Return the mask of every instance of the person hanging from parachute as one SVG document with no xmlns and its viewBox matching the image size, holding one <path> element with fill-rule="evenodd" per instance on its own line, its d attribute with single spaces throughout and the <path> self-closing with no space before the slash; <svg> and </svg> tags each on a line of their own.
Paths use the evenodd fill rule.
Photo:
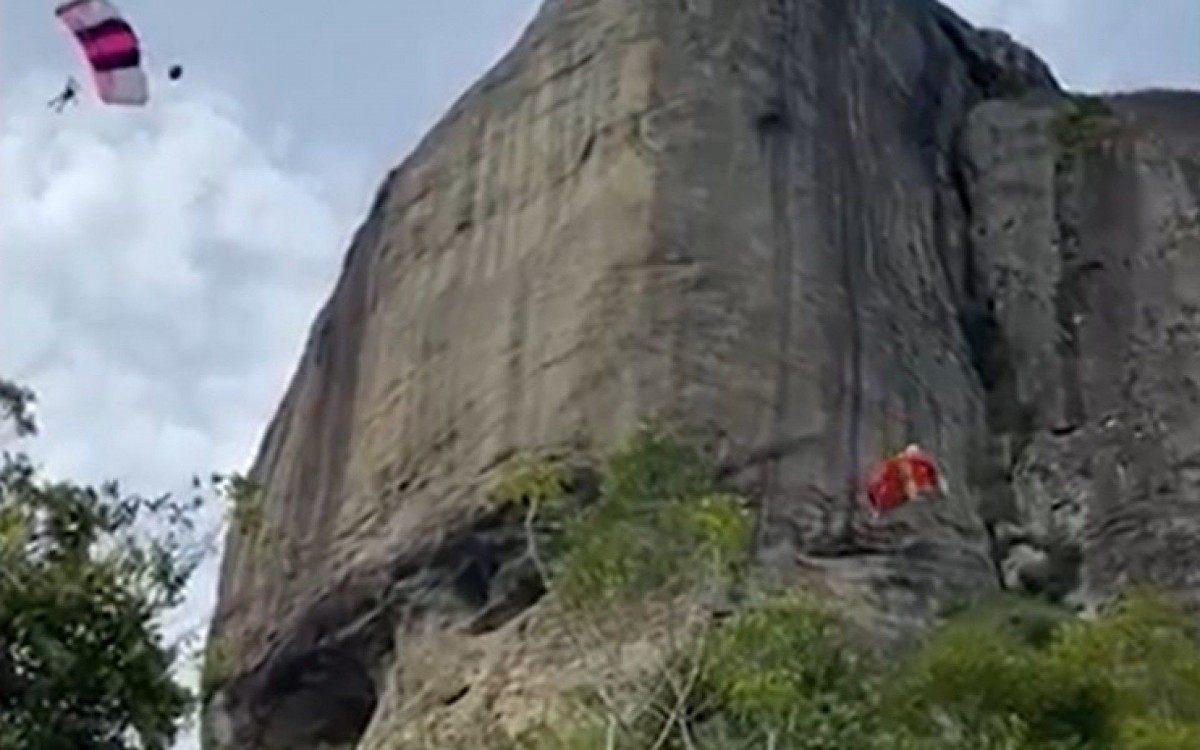
<svg viewBox="0 0 1200 750">
<path fill-rule="evenodd" d="M 77 104 L 78 88 L 78 84 L 72 76 L 68 76 L 67 81 L 63 90 L 60 94 L 47 102 L 47 107 L 52 109 L 57 113 L 61 113 L 67 104 Z"/>
<path fill-rule="evenodd" d="M 144 105 L 148 100 L 148 82 L 141 65 L 140 41 L 132 27 L 108 0 L 69 0 L 55 8 L 55 14 L 76 39 L 91 69 L 94 86 L 100 100 L 108 104 L 131 105 Z"/>
<path fill-rule="evenodd" d="M 68 0 L 55 8 L 55 15 L 75 38 L 91 71 L 95 92 L 104 104 L 136 106 L 145 105 L 149 99 L 149 85 L 143 66 L 143 53 L 140 39 L 130 24 L 109 0 Z M 65 91 L 49 103 L 59 113 L 66 104 L 78 101 L 78 85 L 71 78 Z M 168 71 L 169 80 L 176 81 L 182 74 L 182 67 L 175 63 Z"/>
<path fill-rule="evenodd" d="M 945 494 L 947 487 L 934 458 L 915 444 L 910 444 L 903 451 L 886 459 L 875 468 L 869 479 L 866 496 L 872 519 L 877 520 L 884 515 L 910 502 L 934 499 Z"/>
</svg>

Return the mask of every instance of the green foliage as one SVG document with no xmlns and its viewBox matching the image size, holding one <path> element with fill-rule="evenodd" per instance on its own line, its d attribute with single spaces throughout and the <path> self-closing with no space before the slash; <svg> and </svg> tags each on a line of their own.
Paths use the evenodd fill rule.
<svg viewBox="0 0 1200 750">
<path fill-rule="evenodd" d="M 716 632 L 709 650 L 703 683 L 713 700 L 732 716 L 745 723 L 766 725 L 784 721 L 814 697 L 847 688 L 855 690 L 862 676 L 853 653 L 839 645 L 838 622 L 813 602 L 799 597 L 787 597 L 752 608 Z"/>
<path fill-rule="evenodd" d="M 540 461 L 527 457 L 523 457 L 510 462 L 491 494 L 495 501 L 502 505 L 519 505 L 532 508 L 536 511 L 564 498 L 569 489 L 571 477 L 570 469 L 560 460 L 552 458 Z"/>
<path fill-rule="evenodd" d="M 720 492 L 713 474 L 700 453 L 669 436 L 644 428 L 610 455 L 603 470 L 600 500 L 568 520 L 553 548 L 552 583 L 565 604 L 581 607 L 602 607 L 636 598 L 654 591 L 678 590 L 702 582 L 725 581 L 745 564 L 749 541 L 749 518 L 740 498 Z"/>
<path fill-rule="evenodd" d="M 1135 591 L 1120 601 L 1112 611 L 1093 623 L 1079 621 L 1069 623 L 1059 630 L 1047 653 L 1047 660 L 1060 670 L 1101 674 L 1111 698 L 1108 707 L 1117 720 L 1152 715 L 1200 721 L 1200 652 L 1195 643 L 1192 620 L 1164 598 L 1150 591 Z"/>
<path fill-rule="evenodd" d="M 496 747 L 487 750 L 609 750 L 615 747 L 623 747 L 629 744 L 618 744 L 618 738 L 627 739 L 621 737 L 621 730 L 614 722 L 598 720 L 595 716 L 585 715 L 570 720 L 544 724 L 526 731 L 519 737 L 505 742 L 497 743 Z M 647 745 L 647 737 L 642 735 L 640 744 Z"/>
<path fill-rule="evenodd" d="M 18 437 L 24 437 L 36 433 L 36 425 L 32 413 L 32 407 L 36 400 L 35 395 L 32 391 L 4 379 L 0 379 L 0 426 L 11 422 L 15 429 Z"/>
<path fill-rule="evenodd" d="M 673 701 L 646 700 L 640 724 L 615 730 L 594 710 L 580 719 L 541 729 L 515 746 L 532 750 L 587 750 L 611 747 L 649 747 L 735 750 L 770 747 L 792 750 L 1109 750 L 1177 750 L 1200 747 L 1200 655 L 1189 620 L 1162 599 L 1145 592 L 1132 592 L 1098 620 L 1084 621 L 1049 606 L 1006 596 L 960 610 L 906 658 L 889 666 L 849 641 L 841 620 L 813 598 L 795 593 L 764 599 L 711 630 L 698 656 L 684 650 L 664 684 L 681 685 L 680 677 L 696 665 L 698 677 L 677 712 L 653 709 Z"/>
<path fill-rule="evenodd" d="M 878 673 L 873 664 L 846 640 L 842 622 L 811 598 L 794 593 L 769 598 L 722 623 L 697 642 L 683 644 L 660 676 L 661 684 L 645 684 L 632 691 L 634 708 L 620 723 L 604 712 L 604 703 L 592 700 L 574 719 L 557 721 L 538 728 L 512 744 L 524 750 L 606 750 L 610 748 L 669 748 L 673 750 L 757 750 L 768 747 L 792 750 L 904 750 L 903 737 L 886 731 L 877 720 L 873 699 Z"/>
<path fill-rule="evenodd" d="M 842 750 L 1177 750 L 1200 747 L 1200 652 L 1190 620 L 1163 599 L 1145 591 L 1133 591 L 1093 622 L 1044 602 L 1012 595 L 962 603 L 946 613 L 947 619 L 900 660 L 889 663 L 849 638 L 847 625 L 825 603 L 795 590 L 772 596 L 757 594 L 730 617 L 674 633 L 662 665 L 585 691 L 567 706 L 575 710 L 495 748 L 533 750 L 607 750 L 611 748 L 654 748 L 660 750 Z M 556 533 L 550 545 L 551 586 L 574 614 L 596 622 L 626 605 L 665 592 L 692 596 L 706 588 L 746 584 L 749 522 L 740 498 L 723 493 L 701 455 L 663 433 L 644 429 L 611 454 L 603 467 L 599 501 L 579 510 L 562 501 L 571 493 L 568 474 L 559 463 L 527 463 L 499 484 L 496 499 L 554 517 Z"/>
<path fill-rule="evenodd" d="M 235 656 L 229 642 L 221 637 L 216 637 L 208 643 L 204 651 L 200 679 L 200 704 L 204 705 L 208 703 L 216 692 L 226 683 L 229 678 L 231 670 L 235 662 Z"/>
<path fill-rule="evenodd" d="M 707 494 L 716 489 L 714 473 L 700 452 L 667 433 L 647 426 L 636 431 L 608 457 L 601 487 L 603 496 L 613 504 L 641 504 L 695 497 Z"/>
<path fill-rule="evenodd" d="M 563 530 L 574 508 L 570 501 L 573 495 L 573 473 L 571 467 L 558 457 L 540 457 L 522 456 L 509 461 L 502 471 L 499 481 L 494 485 L 490 494 L 498 509 L 505 512 L 516 511 L 522 513 L 539 555 L 551 553 L 559 547 Z"/>
<path fill-rule="evenodd" d="M 935 633 L 891 684 L 889 705 L 904 707 L 895 717 L 909 729 L 955 748 L 977 747 L 1000 727 L 1013 748 L 1098 748 L 1142 746 L 1171 748 L 1176 737 L 1188 737 L 1200 715 L 1200 654 L 1186 618 L 1160 598 L 1146 592 L 1132 592 L 1111 611 L 1093 622 L 1065 618 L 1050 627 L 1048 637 L 1040 627 L 1035 638 L 1025 637 L 1021 628 L 998 626 L 994 617 L 962 615 Z"/>
<path fill-rule="evenodd" d="M 1090 96 L 1076 96 L 1071 98 L 1065 109 L 1051 123 L 1052 134 L 1060 146 L 1069 151 L 1096 145 L 1116 132 L 1117 128 L 1112 110 L 1098 97 Z"/>
<path fill-rule="evenodd" d="M 192 695 L 171 678 L 176 651 L 164 642 L 159 623 L 160 614 L 178 605 L 196 561 L 187 554 L 183 544 L 195 504 L 175 505 L 166 497 L 150 500 L 122 496 L 114 483 L 99 489 L 41 479 L 27 457 L 6 455 L 0 473 L 0 746 L 57 749 L 167 748 L 175 737 L 179 722 L 192 707 Z"/>
<path fill-rule="evenodd" d="M 846 641 L 844 624 L 812 598 L 797 593 L 772 598 L 749 609 L 715 631 L 703 658 L 702 676 L 695 699 L 697 714 L 707 717 L 695 728 L 705 747 L 760 747 L 773 738 L 779 747 L 812 749 L 867 748 L 880 746 L 871 701 L 876 679 L 867 659 Z"/>
<path fill-rule="evenodd" d="M 741 499 L 719 490 L 714 471 L 699 451 L 664 433 L 647 427 L 640 429 L 608 456 L 602 467 L 598 501 L 584 507 L 572 499 L 574 476 L 571 467 L 558 457 L 511 459 L 490 493 L 498 507 L 522 507 L 538 536 L 539 550 L 548 564 L 546 573 L 565 604 L 600 608 L 670 586 L 683 586 L 714 577 L 726 580 L 746 563 L 749 539 L 748 514 Z"/>
<path fill-rule="evenodd" d="M 1155 718 L 1128 719 L 1122 727 L 1117 746 L 1126 750 L 1194 750 L 1200 747 L 1200 723 L 1171 720 L 1162 720 Z"/>
<path fill-rule="evenodd" d="M 1049 643 L 1057 627 L 1073 619 L 1073 614 L 1061 607 L 1036 599 L 1011 593 L 1001 593 L 979 600 L 964 601 L 946 611 L 943 616 L 959 626 L 967 624 L 990 631 L 1001 632 L 1027 645 L 1041 647 Z"/>
<path fill-rule="evenodd" d="M 1089 673 L 1055 668 L 1042 659 L 1039 651 L 1009 631 L 997 629 L 978 619 L 953 623 L 937 634 L 891 687 L 894 697 L 888 705 L 903 705 L 909 715 L 900 717 L 915 732 L 965 747 L 994 735 L 999 730 L 1022 746 L 1031 743 L 1066 740 L 1076 735 L 1087 742 L 1101 738 L 1105 727 L 1101 724 L 1107 695 L 1102 684 Z"/>
<path fill-rule="evenodd" d="M 235 474 L 228 475 L 213 474 L 211 480 L 218 493 L 225 498 L 235 529 L 241 534 L 249 538 L 257 538 L 262 528 L 264 516 L 264 502 L 265 494 L 261 486 L 243 475 Z"/>
</svg>

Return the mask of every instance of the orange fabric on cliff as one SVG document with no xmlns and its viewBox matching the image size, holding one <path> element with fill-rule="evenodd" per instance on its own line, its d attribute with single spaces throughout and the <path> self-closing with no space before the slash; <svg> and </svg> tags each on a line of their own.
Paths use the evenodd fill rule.
<svg viewBox="0 0 1200 750">
<path fill-rule="evenodd" d="M 886 513 L 906 503 L 938 490 L 940 486 L 940 480 L 935 460 L 916 445 L 909 445 L 903 452 L 886 460 L 872 473 L 867 490 L 868 503 L 876 514 Z"/>
</svg>

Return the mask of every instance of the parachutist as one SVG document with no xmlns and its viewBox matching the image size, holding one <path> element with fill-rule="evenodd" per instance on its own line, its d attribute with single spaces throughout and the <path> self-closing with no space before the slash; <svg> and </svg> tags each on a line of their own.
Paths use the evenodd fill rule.
<svg viewBox="0 0 1200 750">
<path fill-rule="evenodd" d="M 104 104 L 141 106 L 147 103 L 149 94 L 145 73 L 141 65 L 142 56 L 138 35 L 109 0 L 65 0 L 54 9 L 56 16 L 76 40 L 91 70 L 96 96 Z M 75 92 L 61 100 L 54 100 L 60 107 L 77 97 Z"/>
<path fill-rule="evenodd" d="M 48 102 L 47 106 L 52 109 L 57 113 L 61 113 L 68 103 L 77 103 L 77 84 L 73 77 L 69 77 L 63 91 L 57 96 Z"/>
<path fill-rule="evenodd" d="M 915 444 L 910 444 L 900 453 L 886 460 L 873 471 L 867 491 L 867 497 L 872 520 L 877 521 L 885 514 L 911 501 L 944 496 L 948 489 L 944 478 L 940 473 L 934 458 Z"/>
</svg>

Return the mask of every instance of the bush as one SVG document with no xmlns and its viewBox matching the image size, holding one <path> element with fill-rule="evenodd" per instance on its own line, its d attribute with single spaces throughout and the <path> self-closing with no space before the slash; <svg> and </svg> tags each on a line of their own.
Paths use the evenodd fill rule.
<svg viewBox="0 0 1200 750">
<path fill-rule="evenodd" d="M 223 497 L 227 505 L 235 530 L 240 534 L 251 539 L 257 539 L 263 525 L 265 493 L 262 487 L 245 476 L 236 473 L 230 475 L 212 474 L 211 483 L 217 494 Z"/>
<path fill-rule="evenodd" d="M 1016 748 L 1072 747 L 1079 748 L 1132 747 L 1174 747 L 1172 737 L 1188 737 L 1200 715 L 1200 650 L 1191 636 L 1188 620 L 1161 597 L 1135 590 L 1097 621 L 1047 617 L 1032 638 L 1020 628 L 998 625 L 994 618 L 965 613 L 937 631 L 903 668 L 890 689 L 889 705 L 903 707 L 892 715 L 914 733 L 961 748 L 981 746 L 980 728 L 991 734 L 1001 725 Z"/>
<path fill-rule="evenodd" d="M 1059 145 L 1066 150 L 1075 150 L 1095 145 L 1114 134 L 1118 128 L 1112 111 L 1100 98 L 1092 96 L 1076 96 L 1071 98 L 1065 109 L 1051 123 L 1052 134 Z"/>
<path fill-rule="evenodd" d="M 571 471 L 561 459 L 549 458 L 538 461 L 526 456 L 512 461 L 506 467 L 491 494 L 495 502 L 503 506 L 522 506 L 531 508 L 536 512 L 563 500 L 570 491 Z"/>
<path fill-rule="evenodd" d="M 792 593 L 765 599 L 710 630 L 696 666 L 699 677 L 676 716 L 648 710 L 634 731 L 617 730 L 615 747 L 658 747 L 706 750 L 776 747 L 780 750 L 1105 750 L 1180 750 L 1200 747 L 1200 654 L 1186 619 L 1159 597 L 1137 591 L 1093 623 L 1044 606 L 1006 597 L 959 612 L 900 663 L 888 667 L 846 640 L 843 624 L 832 612 L 810 597 Z M 603 714 L 594 705 L 589 718 L 544 728 L 518 745 L 533 750 L 581 750 L 607 748 L 609 727 L 596 717 Z M 675 680 L 690 669 L 686 648 L 674 668 Z"/>
<path fill-rule="evenodd" d="M 768 599 L 715 629 L 703 658 L 702 676 L 692 711 L 701 718 L 696 731 L 706 747 L 761 747 L 772 736 L 779 747 L 808 749 L 867 748 L 876 746 L 878 736 L 870 701 L 877 685 L 867 659 L 844 638 L 844 626 L 835 615 L 807 596 L 792 594 Z"/>
<path fill-rule="evenodd" d="M 201 666 L 199 690 L 199 697 L 200 705 L 207 705 L 218 690 L 225 686 L 236 663 L 235 655 L 229 641 L 220 637 L 215 637 L 208 642 L 204 651 Z"/>
<path fill-rule="evenodd" d="M 1058 626 L 1073 620 L 1075 615 L 1067 609 L 1040 599 L 1006 592 L 979 599 L 962 601 L 948 608 L 943 614 L 944 627 L 954 624 L 960 625 L 971 624 L 981 628 L 994 629 L 1017 639 L 1027 645 L 1041 648 L 1050 643 Z"/>
<path fill-rule="evenodd" d="M 1126 721 L 1122 728 L 1117 746 L 1126 750 L 1194 750 L 1200 747 L 1200 724 L 1193 722 L 1183 722 L 1175 720 L 1162 720 L 1151 718 L 1140 718 Z"/>
<path fill-rule="evenodd" d="M 636 599 L 652 592 L 677 592 L 702 583 L 726 584 L 746 563 L 749 545 L 749 514 L 740 498 L 721 491 L 701 454 L 673 438 L 647 428 L 642 430 L 610 455 L 603 468 L 599 501 L 562 522 L 562 534 L 551 544 L 550 583 L 565 605 L 577 608 L 596 608 Z"/>
<path fill-rule="evenodd" d="M 1008 631 L 997 629 L 979 621 L 955 622 L 936 634 L 891 685 L 888 705 L 899 708 L 901 722 L 918 735 L 960 743 L 981 743 L 985 736 L 1000 733 L 1019 741 L 1019 746 L 1039 742 L 1056 741 L 1078 736 L 1087 740 L 1097 739 L 1101 733 L 1094 723 L 1105 715 L 1105 687 L 1082 674 L 1049 666 L 1038 649 Z"/>
<path fill-rule="evenodd" d="M 610 748 L 714 750 L 842 750 L 1179 750 L 1200 747 L 1200 655 L 1188 617 L 1149 591 L 1132 591 L 1093 622 L 1041 601 L 1010 595 L 960 604 L 900 661 L 888 663 L 849 639 L 845 623 L 820 600 L 796 590 L 754 594 L 731 617 L 707 617 L 701 628 L 676 627 L 662 662 L 633 676 L 604 673 L 568 705 L 568 713 L 500 748 L 534 750 L 606 750 Z M 502 483 L 498 497 L 521 502 L 555 532 L 546 545 L 550 586 L 576 621 L 602 622 L 662 593 L 692 597 L 703 591 L 748 587 L 749 518 L 743 501 L 722 491 L 701 455 L 662 433 L 642 429 L 604 462 L 598 501 L 580 509 L 567 503 L 570 475 L 557 463 L 528 463 Z"/>
<path fill-rule="evenodd" d="M 1189 721 L 1200 721 L 1200 652 L 1197 648 L 1191 620 L 1165 598 L 1149 590 L 1135 590 L 1125 597 L 1108 613 L 1094 622 L 1077 621 L 1064 624 L 1046 653 L 1047 662 L 1061 673 L 1087 675 L 1094 679 L 1102 679 L 1111 697 L 1107 705 L 1114 723 L 1133 722 L 1140 717 L 1156 716 Z"/>
</svg>

